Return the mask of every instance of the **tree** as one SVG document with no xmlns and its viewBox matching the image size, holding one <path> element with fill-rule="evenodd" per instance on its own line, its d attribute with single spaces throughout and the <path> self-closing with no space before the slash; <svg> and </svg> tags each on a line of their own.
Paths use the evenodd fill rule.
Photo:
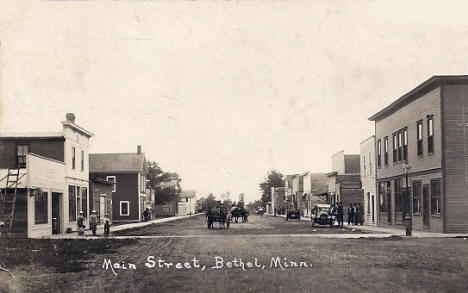
<svg viewBox="0 0 468 293">
<path fill-rule="evenodd" d="M 216 200 L 214 195 L 212 194 L 214 193 L 209 193 L 204 203 L 205 205 L 204 210 L 213 209 L 218 205 L 218 201 Z"/>
<path fill-rule="evenodd" d="M 182 181 L 180 177 L 177 173 L 173 172 L 164 172 L 157 162 L 151 161 L 147 161 L 147 173 L 146 177 L 149 181 L 149 187 L 155 189 L 155 198 L 156 204 L 163 204 L 171 202 L 178 202 L 180 199 L 181 189 L 180 182 Z"/>
<path fill-rule="evenodd" d="M 172 202 L 178 202 L 180 199 L 180 193 L 177 189 L 172 186 L 168 186 L 170 187 L 158 188 L 157 189 L 155 198 L 156 204 L 164 204 Z"/>
<path fill-rule="evenodd" d="M 259 184 L 260 188 L 262 192 L 261 200 L 262 202 L 265 207 L 267 203 L 271 201 L 271 187 L 284 187 L 284 181 L 283 177 L 284 177 L 279 171 L 275 170 L 270 170 L 272 171 L 269 171 L 263 182 Z"/>
</svg>

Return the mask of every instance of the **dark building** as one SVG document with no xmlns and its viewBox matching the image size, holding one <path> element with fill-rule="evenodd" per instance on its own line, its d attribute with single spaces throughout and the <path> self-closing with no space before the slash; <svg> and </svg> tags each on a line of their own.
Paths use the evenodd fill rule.
<svg viewBox="0 0 468 293">
<path fill-rule="evenodd" d="M 412 214 L 414 229 L 438 232 L 468 232 L 468 158 L 467 154 L 468 132 L 468 76 L 433 76 L 368 119 L 375 122 L 376 156 L 376 175 L 378 199 L 378 224 L 382 226 L 391 225 L 396 226 L 405 224 L 404 216 Z"/>
<path fill-rule="evenodd" d="M 106 213 L 111 221 L 112 219 L 112 193 L 114 183 L 110 181 L 105 180 L 101 178 L 90 178 L 90 211 L 95 210 L 100 224 L 104 224 L 103 220 L 104 220 Z"/>
<path fill-rule="evenodd" d="M 141 221 L 143 212 L 146 205 L 145 201 L 146 197 L 146 166 L 145 155 L 141 152 L 141 148 L 139 145 L 136 153 L 118 153 L 90 154 L 90 177 L 106 180 L 114 183 L 112 193 L 112 221 L 115 223 L 134 222 Z"/>
</svg>

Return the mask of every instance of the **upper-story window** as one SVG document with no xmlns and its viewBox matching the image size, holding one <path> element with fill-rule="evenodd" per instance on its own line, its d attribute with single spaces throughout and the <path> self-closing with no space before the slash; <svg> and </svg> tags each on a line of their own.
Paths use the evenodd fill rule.
<svg viewBox="0 0 468 293">
<path fill-rule="evenodd" d="M 366 175 L 366 159 L 365 155 L 361 158 L 363 158 L 363 171 L 365 177 Z"/>
<path fill-rule="evenodd" d="M 387 165 L 388 165 L 388 137 L 385 137 L 384 140 L 384 164 Z"/>
<path fill-rule="evenodd" d="M 75 147 L 72 147 L 72 169 L 76 169 L 76 151 Z"/>
<path fill-rule="evenodd" d="M 422 156 L 423 154 L 423 125 L 422 120 L 421 120 L 417 122 L 417 152 L 418 156 Z"/>
<path fill-rule="evenodd" d="M 369 153 L 369 172 L 371 176 L 372 174 L 372 159 L 370 151 Z"/>
<path fill-rule="evenodd" d="M 377 165 L 379 169 L 381 166 L 381 141 L 380 138 L 377 142 Z"/>
<path fill-rule="evenodd" d="M 84 151 L 81 151 L 81 171 L 84 171 Z"/>
<path fill-rule="evenodd" d="M 140 188 L 142 193 L 145 193 L 146 191 L 146 177 L 142 175 L 140 177 Z"/>
<path fill-rule="evenodd" d="M 403 160 L 407 160 L 407 147 L 408 141 L 407 132 L 406 128 L 400 130 L 393 134 L 393 163 L 400 162 Z"/>
<path fill-rule="evenodd" d="M 28 145 L 17 145 L 17 168 L 26 168 L 26 156 L 29 152 L 29 148 Z"/>
<path fill-rule="evenodd" d="M 428 153 L 433 153 L 434 149 L 434 142 L 433 123 L 433 115 L 430 115 L 427 120 L 427 124 L 428 130 L 427 135 L 428 133 Z"/>
<path fill-rule="evenodd" d="M 408 160 L 408 134 L 407 129 L 404 129 L 403 132 L 403 160 L 406 161 Z"/>
<path fill-rule="evenodd" d="M 116 176 L 108 176 L 107 175 L 106 180 L 114 183 L 112 188 L 112 192 L 116 192 Z"/>
</svg>

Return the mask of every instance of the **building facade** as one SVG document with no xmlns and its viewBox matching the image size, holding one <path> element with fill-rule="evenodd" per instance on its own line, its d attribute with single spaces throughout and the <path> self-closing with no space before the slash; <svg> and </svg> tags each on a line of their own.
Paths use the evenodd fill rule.
<svg viewBox="0 0 468 293">
<path fill-rule="evenodd" d="M 100 224 L 104 224 L 103 220 L 107 214 L 109 219 L 112 223 L 112 192 L 114 183 L 100 178 L 90 178 L 90 211 L 95 210 Z"/>
<path fill-rule="evenodd" d="M 468 160 L 466 153 L 468 138 L 466 134 L 468 123 L 465 109 L 468 105 L 468 76 L 434 76 L 421 84 L 370 118 L 375 124 L 377 176 L 377 189 L 379 200 L 379 211 L 378 224 L 383 226 L 388 225 L 396 226 L 405 224 L 405 215 L 412 216 L 413 229 L 440 232 L 468 232 Z"/>
<path fill-rule="evenodd" d="M 90 174 L 93 178 L 97 178 L 112 182 L 114 183 L 112 194 L 112 219 L 114 223 L 120 223 L 137 222 L 142 220 L 142 215 L 146 207 L 146 164 L 145 155 L 141 150 L 141 146 L 137 146 L 137 153 L 117 153 L 95 154 L 90 154 Z"/>
<path fill-rule="evenodd" d="M 196 190 L 182 190 L 182 191 L 178 205 L 178 214 L 179 216 L 188 215 L 192 215 L 196 213 Z"/>
<path fill-rule="evenodd" d="M 88 171 L 89 161 L 89 140 L 93 134 L 79 126 L 75 122 L 75 115 L 69 112 L 62 123 L 63 131 L 55 133 L 3 133 L 0 138 L 0 179 L 2 208 L 1 212 L 4 228 L 9 224 L 12 218 L 12 233 L 29 237 L 42 237 L 77 229 L 76 220 L 81 210 L 87 215 L 89 214 L 89 175 Z M 12 177 L 7 174 L 18 172 L 17 188 L 7 187 L 7 180 L 11 181 Z M 7 204 L 13 200 L 8 194 L 12 195 L 13 189 L 17 190 L 14 210 Z M 9 216 L 13 210 L 13 217 Z"/>
<path fill-rule="evenodd" d="M 377 221 L 376 192 L 376 170 L 375 147 L 375 136 L 372 136 L 360 143 L 360 155 L 361 159 L 360 166 L 361 167 L 360 172 L 362 187 L 364 195 L 363 201 L 364 205 L 364 222 L 369 225 L 376 225 Z"/>
</svg>

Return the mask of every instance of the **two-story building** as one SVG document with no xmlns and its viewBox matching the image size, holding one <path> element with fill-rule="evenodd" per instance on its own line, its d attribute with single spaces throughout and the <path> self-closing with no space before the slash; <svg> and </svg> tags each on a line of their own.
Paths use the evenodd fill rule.
<svg viewBox="0 0 468 293">
<path fill-rule="evenodd" d="M 375 130 L 377 161 L 377 180 L 379 203 L 378 225 L 397 225 L 404 224 L 403 218 L 406 213 L 412 216 L 413 229 L 438 232 L 468 232 L 468 173 L 467 136 L 468 124 L 468 76 L 433 76 L 368 119 L 375 122 Z M 410 193 L 406 192 L 407 180 Z"/>
<path fill-rule="evenodd" d="M 178 204 L 178 213 L 176 213 L 180 216 L 187 215 L 192 215 L 196 213 L 196 190 L 191 190 L 185 189 L 181 191 L 180 200 Z"/>
<path fill-rule="evenodd" d="M 361 204 L 361 208 L 363 205 L 363 191 L 361 187 L 360 168 L 360 155 L 352 154 L 345 154 L 343 150 L 331 156 L 332 166 L 332 172 L 328 173 L 328 188 L 329 202 L 335 204 L 340 201 L 346 211 L 350 204 Z M 344 217 L 347 221 L 347 212 Z"/>
<path fill-rule="evenodd" d="M 0 137 L 0 199 L 1 203 L 0 214 L 4 234 L 14 234 L 18 236 L 36 237 L 49 236 L 53 233 L 63 233 L 69 230 L 77 230 L 76 222 L 77 216 L 82 210 L 87 216 L 89 212 L 89 156 L 89 139 L 93 134 L 79 126 L 75 122 L 75 115 L 69 112 L 62 124 L 63 131 L 52 133 L 2 133 Z"/>
<path fill-rule="evenodd" d="M 363 191 L 364 195 L 363 201 L 364 205 L 364 222 L 368 225 L 376 225 L 377 221 L 376 192 L 376 169 L 375 146 L 375 136 L 371 136 L 360 143 L 360 155 L 361 159 L 360 166 L 360 174 L 362 186 Z"/>
<path fill-rule="evenodd" d="M 120 223 L 137 222 L 142 220 L 142 215 L 146 207 L 146 165 L 145 154 L 142 153 L 141 146 L 137 146 L 137 153 L 106 153 L 90 154 L 90 176 L 93 178 L 99 178 L 114 183 L 112 191 L 112 219 L 113 223 Z"/>
<path fill-rule="evenodd" d="M 324 204 L 328 203 L 328 177 L 326 173 L 313 173 L 309 172 L 305 172 L 301 175 L 303 179 L 303 197 L 307 203 L 304 206 L 304 215 L 309 216 L 311 215 L 311 209 L 317 204 Z"/>
</svg>

